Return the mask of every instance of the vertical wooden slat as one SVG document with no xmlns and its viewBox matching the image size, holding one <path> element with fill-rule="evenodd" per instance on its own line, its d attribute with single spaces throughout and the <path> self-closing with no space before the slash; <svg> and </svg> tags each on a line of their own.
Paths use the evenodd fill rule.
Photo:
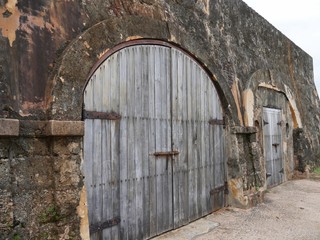
<svg viewBox="0 0 320 240">
<path fill-rule="evenodd" d="M 102 123 L 100 131 L 101 131 L 101 144 L 102 150 L 101 148 L 102 156 L 101 162 L 102 180 L 102 191 L 99 193 L 102 199 L 102 217 L 101 222 L 108 219 L 112 219 L 112 194 L 104 194 L 107 193 L 111 193 L 111 186 L 110 186 L 112 170 L 111 168 L 112 160 L 110 153 L 111 153 L 111 138 L 109 122 L 105 120 L 101 120 Z M 96 111 L 105 111 L 104 107 L 104 103 L 109 104 L 106 106 L 110 106 L 110 89 L 107 85 L 110 81 L 110 64 L 104 64 L 100 66 L 101 71 L 101 75 L 99 80 L 101 84 L 97 90 L 100 90 L 101 101 L 97 107 Z M 106 238 L 111 238 L 111 229 L 107 228 L 102 230 L 103 239 Z M 108 94 L 104 94 L 107 90 Z"/>
<path fill-rule="evenodd" d="M 149 189 L 150 199 L 149 203 L 150 209 L 149 208 L 150 213 L 149 217 L 150 225 L 150 237 L 157 235 L 157 192 L 156 169 L 156 158 L 153 154 L 156 150 L 156 135 L 155 128 L 156 124 L 155 109 L 155 52 L 151 46 L 150 51 L 148 57 L 148 61 L 149 65 L 148 70 L 149 86 L 148 90 L 149 96 L 149 113 L 150 121 L 148 121 L 148 149 L 150 154 L 149 163 Z"/>
<path fill-rule="evenodd" d="M 136 238 L 136 170 L 135 147 L 136 144 L 135 139 L 135 125 L 136 121 L 135 116 L 135 105 L 138 103 L 135 103 L 135 73 L 134 52 L 134 48 L 128 48 L 127 59 L 128 57 L 128 73 L 127 77 L 128 85 L 128 114 L 129 112 L 128 119 L 128 179 L 128 239 Z"/>
<path fill-rule="evenodd" d="M 128 70 L 128 66 L 126 62 L 127 57 L 124 51 L 119 51 L 119 58 L 120 78 L 120 100 L 119 111 L 122 115 L 122 118 L 120 122 L 120 136 L 119 145 L 120 150 L 119 156 L 120 160 L 120 195 L 119 199 L 120 203 L 120 216 L 121 220 L 120 227 L 120 239 L 127 239 L 128 229 L 128 204 L 127 200 L 128 188 L 127 173 L 128 175 L 128 161 L 127 163 L 128 155 L 128 147 L 127 143 L 128 135 L 128 115 L 127 111 L 128 103 L 128 86 L 127 88 L 128 83 L 127 78 Z"/>
<path fill-rule="evenodd" d="M 150 205 L 149 172 L 149 166 L 150 162 L 148 145 L 149 129 L 148 130 L 150 120 L 149 107 L 149 98 L 152 96 L 149 96 L 149 84 L 150 84 L 148 72 L 149 63 L 148 59 L 149 57 L 150 47 L 141 47 L 143 61 L 141 62 L 142 68 L 141 74 L 143 90 L 142 88 L 142 119 L 141 132 L 142 140 L 141 138 L 142 150 L 142 156 L 143 162 L 142 160 L 143 184 L 143 192 L 142 196 L 143 200 L 142 206 L 143 214 L 143 219 L 142 223 L 143 229 L 143 237 L 150 237 L 150 220 L 149 215 L 150 209 Z"/>
<path fill-rule="evenodd" d="M 135 85 L 134 89 L 135 94 L 134 98 L 135 106 L 135 115 L 134 113 L 135 119 L 135 149 L 134 153 L 136 165 L 136 199 L 136 239 L 142 239 L 143 235 L 143 183 L 142 179 L 143 161 L 147 161 L 149 159 L 142 159 L 142 148 L 144 148 L 141 143 L 142 143 L 142 111 L 143 104 L 142 97 L 142 92 L 144 88 L 141 83 L 142 75 L 142 71 L 143 65 L 139 64 L 134 64 L 135 73 L 134 71 Z M 133 58 L 134 62 L 139 63 L 143 63 L 144 59 L 143 60 L 141 54 L 142 46 L 138 46 L 133 49 L 134 50 L 134 54 Z"/>
<path fill-rule="evenodd" d="M 111 164 L 110 168 L 111 172 L 110 179 L 111 193 L 112 201 L 110 205 L 110 210 L 111 210 L 109 219 L 113 219 L 120 216 L 120 187 L 119 183 L 120 175 L 119 141 L 120 135 L 120 125 L 119 121 L 108 121 L 110 126 L 110 136 L 109 143 L 110 141 L 111 160 Z M 119 69 L 120 63 L 119 65 L 120 58 L 119 53 L 115 53 L 113 57 L 114 58 L 111 72 L 111 84 L 109 87 L 111 91 L 110 96 L 110 104 L 113 111 L 119 113 L 120 109 L 120 75 L 121 69 Z M 111 234 L 111 238 L 114 240 L 120 239 L 120 229 L 119 224 L 110 228 Z M 104 194 L 108 194 L 108 192 L 104 192 Z M 105 239 L 109 239 L 106 236 Z"/>
<path fill-rule="evenodd" d="M 177 51 L 171 50 L 171 77 L 172 85 L 171 83 L 172 114 L 172 149 L 179 149 L 180 154 L 173 157 L 173 184 L 172 182 L 173 188 L 173 208 L 174 212 L 173 215 L 174 227 L 180 226 L 180 196 L 179 192 L 180 184 L 180 175 L 179 162 L 181 157 L 183 156 L 184 152 L 179 142 L 179 137 L 181 133 L 182 135 L 182 130 L 181 111 L 179 111 L 179 93 L 180 93 L 179 89 L 180 87 L 178 79 L 179 70 L 178 53 Z"/>
<path fill-rule="evenodd" d="M 166 151 L 163 145 L 163 137 L 165 130 L 162 125 L 162 94 L 163 90 L 161 84 L 163 84 L 161 77 L 162 73 L 161 72 L 160 65 L 162 64 L 160 61 L 160 49 L 154 46 L 155 54 L 155 73 L 154 71 L 155 77 L 155 116 L 156 120 L 155 127 L 156 132 L 155 134 L 157 151 Z M 156 207 L 157 215 L 157 234 L 160 233 L 163 228 L 164 220 L 164 215 L 162 191 L 163 184 L 162 180 L 163 176 L 163 171 L 164 163 L 163 159 L 159 159 L 159 157 L 155 160 L 156 168 L 156 179 L 157 185 L 156 183 L 157 189 L 156 187 L 157 195 L 157 209 Z"/>
</svg>

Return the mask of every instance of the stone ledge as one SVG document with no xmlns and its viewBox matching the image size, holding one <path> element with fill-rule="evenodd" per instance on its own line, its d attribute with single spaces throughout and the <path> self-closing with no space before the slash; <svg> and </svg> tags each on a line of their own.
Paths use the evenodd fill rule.
<svg viewBox="0 0 320 240">
<path fill-rule="evenodd" d="M 62 121 L 50 120 L 48 126 L 48 131 L 50 135 L 55 136 L 83 136 L 84 134 L 84 122 L 82 121 Z"/>
<path fill-rule="evenodd" d="M 19 134 L 19 120 L 15 119 L 7 119 L 4 118 L 0 119 L 0 136 L 18 136 Z"/>
<path fill-rule="evenodd" d="M 82 121 L 62 121 L 52 120 L 46 121 L 26 120 L 21 120 L 20 123 L 20 129 L 19 134 L 20 136 L 35 137 L 58 136 L 83 136 L 84 134 L 84 122 Z"/>
<path fill-rule="evenodd" d="M 235 126 L 231 128 L 231 132 L 235 134 L 253 134 L 257 132 L 256 127 L 247 127 L 239 126 Z"/>
</svg>

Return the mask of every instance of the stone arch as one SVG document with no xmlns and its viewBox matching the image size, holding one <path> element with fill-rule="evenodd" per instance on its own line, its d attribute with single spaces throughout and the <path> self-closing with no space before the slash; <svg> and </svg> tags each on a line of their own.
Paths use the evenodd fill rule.
<svg viewBox="0 0 320 240">
<path fill-rule="evenodd" d="M 194 46 L 198 36 L 187 35 L 178 28 L 180 27 L 170 23 L 145 17 L 135 16 L 124 17 L 106 20 L 98 23 L 87 30 L 73 41 L 64 52 L 56 69 L 53 73 L 51 83 L 47 88 L 47 103 L 50 107 L 49 118 L 57 120 L 81 120 L 82 116 L 82 104 L 83 100 L 82 91 L 90 72 L 94 66 L 104 54 L 114 47 L 122 43 L 138 39 L 155 39 L 171 43 L 183 49 L 188 49 L 189 53 L 205 68 L 210 75 L 215 85 L 221 100 L 225 113 L 230 120 L 238 124 L 239 120 L 236 114 L 236 106 L 234 100 L 227 82 L 220 73 L 211 56 L 204 46 Z M 149 26 L 146 28 L 144 24 L 147 20 Z"/>
<path fill-rule="evenodd" d="M 293 141 L 293 130 L 302 127 L 299 110 L 298 110 L 295 99 L 289 86 L 285 84 L 290 82 L 289 76 L 284 75 L 283 73 L 272 70 L 268 70 L 260 69 L 253 74 L 247 84 L 244 91 L 242 92 L 244 112 L 244 122 L 246 126 L 255 126 L 257 132 L 259 147 L 262 154 L 266 148 L 264 141 L 263 129 L 265 129 L 264 116 L 265 108 L 270 109 L 281 109 L 281 121 L 279 122 L 280 126 L 280 135 L 283 136 L 281 141 L 282 147 L 282 155 L 281 159 L 283 171 L 282 181 L 285 181 L 291 178 L 294 170 L 294 154 L 293 150 L 294 146 Z M 262 167 L 262 177 L 266 176 L 267 172 L 266 156 L 264 156 L 260 163 Z M 268 176 L 265 179 L 265 183 L 267 183 Z"/>
<path fill-rule="evenodd" d="M 294 128 L 301 128 L 302 124 L 301 120 L 300 113 L 297 107 L 296 101 L 289 86 L 284 83 L 290 82 L 289 77 L 279 72 L 272 70 L 266 70 L 262 69 L 255 72 L 250 78 L 246 87 L 242 93 L 243 98 L 244 116 L 244 122 L 246 126 L 254 126 L 254 111 L 256 107 L 255 101 L 259 88 L 269 89 L 276 92 L 284 95 L 288 102 L 290 109 Z"/>
</svg>

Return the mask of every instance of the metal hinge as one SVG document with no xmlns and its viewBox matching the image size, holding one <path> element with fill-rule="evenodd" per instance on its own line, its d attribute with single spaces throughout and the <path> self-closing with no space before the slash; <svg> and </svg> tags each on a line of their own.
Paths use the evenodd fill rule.
<svg viewBox="0 0 320 240">
<path fill-rule="evenodd" d="M 222 186 L 215 188 L 211 190 L 210 191 L 210 195 L 214 195 L 215 193 L 219 193 L 225 190 L 225 185 L 222 185 Z"/>
<path fill-rule="evenodd" d="M 210 119 L 209 122 L 210 125 L 225 125 L 225 123 L 224 119 Z"/>
<path fill-rule="evenodd" d="M 119 224 L 121 220 L 120 221 L 120 217 L 116 217 L 114 218 L 101 223 L 98 223 L 90 225 L 89 230 L 90 230 L 90 234 L 92 234 L 107 228 L 109 228 Z"/>
<path fill-rule="evenodd" d="M 117 113 L 113 112 L 104 112 L 92 111 L 88 111 L 84 110 L 83 113 L 83 118 L 86 119 L 95 119 L 112 120 L 119 120 L 121 119 L 121 115 Z"/>
</svg>

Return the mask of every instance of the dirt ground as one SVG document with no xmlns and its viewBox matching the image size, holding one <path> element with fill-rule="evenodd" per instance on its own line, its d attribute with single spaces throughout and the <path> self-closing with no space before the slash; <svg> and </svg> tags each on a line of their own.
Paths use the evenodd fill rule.
<svg viewBox="0 0 320 240">
<path fill-rule="evenodd" d="M 298 180 L 290 181 L 267 191 L 264 203 L 247 210 L 232 208 L 227 208 L 212 214 L 189 225 L 168 233 L 155 239 L 172 239 L 219 240 L 242 240 L 240 239 L 250 240 L 320 240 L 320 179 L 306 179 L 304 180 Z"/>
</svg>

